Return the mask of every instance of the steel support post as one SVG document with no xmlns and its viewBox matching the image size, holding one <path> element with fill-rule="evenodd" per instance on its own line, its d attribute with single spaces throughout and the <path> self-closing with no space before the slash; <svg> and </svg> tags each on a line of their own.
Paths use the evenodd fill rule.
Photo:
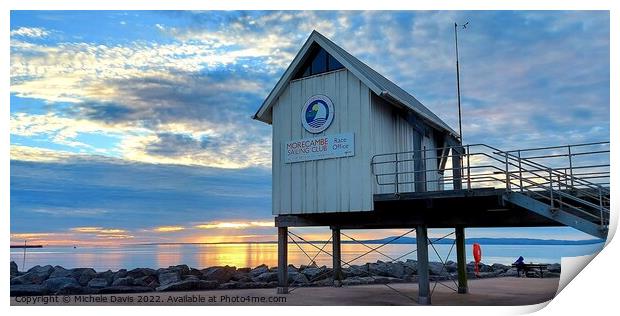
<svg viewBox="0 0 620 316">
<path fill-rule="evenodd" d="M 334 286 L 339 287 L 342 285 L 342 280 L 341 257 L 341 234 L 339 228 L 332 228 L 332 242 L 333 264 L 333 274 Z"/>
<path fill-rule="evenodd" d="M 288 265 L 287 261 L 288 251 L 288 231 L 287 227 L 278 227 L 278 281 L 277 294 L 288 294 Z"/>
<path fill-rule="evenodd" d="M 462 189 L 462 151 L 463 147 L 453 146 L 451 152 L 452 163 L 453 181 L 453 189 L 458 190 Z"/>
<path fill-rule="evenodd" d="M 416 229 L 417 253 L 417 258 L 418 282 L 419 288 L 418 303 L 421 305 L 431 305 L 429 274 L 428 242 L 427 225 L 418 225 Z"/>
<path fill-rule="evenodd" d="M 467 279 L 465 246 L 464 227 L 456 227 L 455 231 L 457 254 L 458 287 L 458 293 L 467 293 L 468 291 Z M 462 147 L 459 147 L 457 151 L 455 147 L 453 147 L 453 155 L 452 159 L 454 179 L 454 189 L 461 189 L 462 187 L 460 169 L 462 168 L 461 161 L 461 154 Z M 469 184 L 467 189 L 470 189 Z"/>
<path fill-rule="evenodd" d="M 458 293 L 463 294 L 468 293 L 468 283 L 466 265 L 465 239 L 465 232 L 464 227 L 459 226 L 455 228 L 456 245 L 457 255 L 457 261 L 458 283 Z"/>
</svg>

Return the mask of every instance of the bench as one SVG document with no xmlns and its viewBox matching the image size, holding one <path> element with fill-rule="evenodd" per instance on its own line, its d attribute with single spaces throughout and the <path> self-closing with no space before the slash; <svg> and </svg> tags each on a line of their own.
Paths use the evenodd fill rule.
<svg viewBox="0 0 620 316">
<path fill-rule="evenodd" d="M 548 270 L 547 269 L 548 264 L 524 263 L 523 267 L 524 275 L 527 276 L 527 272 L 531 271 L 538 272 L 541 279 L 543 276 L 544 270 Z M 517 275 L 519 278 L 520 274 L 519 270 L 517 270 L 517 271 Z M 512 267 L 517 267 L 517 265 L 512 263 Z"/>
</svg>

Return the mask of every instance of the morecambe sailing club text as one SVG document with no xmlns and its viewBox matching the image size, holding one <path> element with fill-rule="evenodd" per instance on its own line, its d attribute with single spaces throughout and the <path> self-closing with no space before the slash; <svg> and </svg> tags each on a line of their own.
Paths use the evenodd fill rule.
<svg viewBox="0 0 620 316">
<path fill-rule="evenodd" d="M 306 140 L 302 140 L 293 142 L 287 144 L 287 152 L 290 156 L 290 154 L 298 154 L 314 152 L 323 152 L 327 151 L 328 145 L 328 138 L 317 138 L 319 139 Z"/>
</svg>

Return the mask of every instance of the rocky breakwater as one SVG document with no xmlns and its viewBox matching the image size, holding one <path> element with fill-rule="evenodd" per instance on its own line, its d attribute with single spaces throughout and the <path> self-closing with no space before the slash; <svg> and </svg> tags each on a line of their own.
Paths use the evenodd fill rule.
<svg viewBox="0 0 620 316">
<path fill-rule="evenodd" d="M 15 262 L 11 262 L 10 275 L 10 296 L 104 294 L 185 291 L 220 289 L 270 288 L 277 286 L 277 268 L 263 265 L 253 268 L 238 268 L 230 266 L 216 266 L 199 270 L 185 265 L 180 265 L 157 269 L 141 268 L 98 272 L 91 268 L 80 268 L 66 269 L 60 266 L 35 266 L 26 271 L 20 272 Z M 381 262 L 349 266 L 342 269 L 342 285 L 378 284 L 417 281 L 417 262 L 413 260 L 402 262 Z M 298 267 L 288 265 L 288 281 L 291 286 L 329 286 L 333 284 L 331 267 L 303 266 Z M 432 280 L 456 279 L 456 262 L 448 261 L 445 267 L 440 263 L 434 262 L 429 263 L 430 276 Z M 516 269 L 502 264 L 487 265 L 481 264 L 480 269 L 480 278 L 517 276 Z M 543 277 L 559 277 L 560 264 L 550 264 Z M 468 277 L 474 278 L 474 263 L 467 264 Z"/>
</svg>

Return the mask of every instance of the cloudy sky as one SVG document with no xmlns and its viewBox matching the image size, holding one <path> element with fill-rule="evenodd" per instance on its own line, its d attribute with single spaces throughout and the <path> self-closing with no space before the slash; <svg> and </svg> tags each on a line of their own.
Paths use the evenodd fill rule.
<svg viewBox="0 0 620 316">
<path fill-rule="evenodd" d="M 455 129 L 456 123 L 453 23 L 469 21 L 469 27 L 460 33 L 464 142 L 485 143 L 505 149 L 609 140 L 609 14 L 605 12 L 448 12 L 372 12 L 356 11 L 238 12 L 149 12 L 11 11 L 11 97 L 11 239 L 15 242 L 25 239 L 51 244 L 185 241 L 274 240 L 271 209 L 271 127 L 250 119 L 312 30 L 317 30 L 411 93 Z M 578 239 L 590 237 L 569 228 L 469 229 L 468 237 L 487 236 Z M 325 236 L 328 230 L 304 230 L 305 234 L 317 237 Z M 367 232 L 358 232 L 358 236 L 373 236 Z"/>
</svg>

